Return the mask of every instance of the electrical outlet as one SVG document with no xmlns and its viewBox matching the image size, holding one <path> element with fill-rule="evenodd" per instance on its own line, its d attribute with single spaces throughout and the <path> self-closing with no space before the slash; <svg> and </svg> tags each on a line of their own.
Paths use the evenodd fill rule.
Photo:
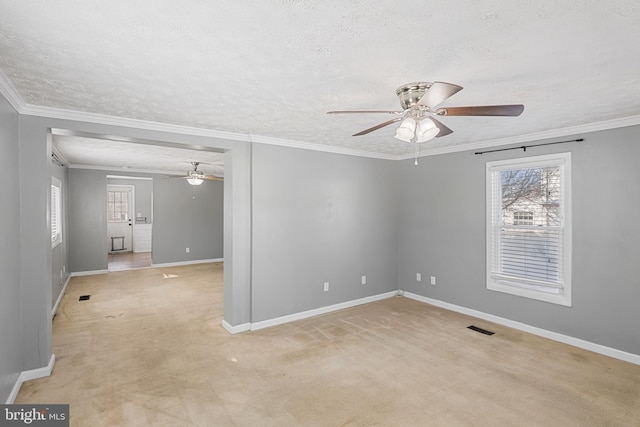
<svg viewBox="0 0 640 427">
<path fill-rule="evenodd" d="M 326 293 L 329 289 L 329 282 L 324 282 L 324 290 Z"/>
<path fill-rule="evenodd" d="M 431 276 L 430 279 L 431 286 L 432 285 L 436 285 L 436 278 L 435 276 Z"/>
<path fill-rule="evenodd" d="M 366 275 L 362 275 L 361 280 L 361 284 L 364 285 L 366 284 Z"/>
<path fill-rule="evenodd" d="M 416 273 L 416 281 L 421 282 L 421 273 Z"/>
<path fill-rule="evenodd" d="M 190 253 L 190 248 L 188 247 L 185 248 L 186 252 L 186 253 Z"/>
</svg>

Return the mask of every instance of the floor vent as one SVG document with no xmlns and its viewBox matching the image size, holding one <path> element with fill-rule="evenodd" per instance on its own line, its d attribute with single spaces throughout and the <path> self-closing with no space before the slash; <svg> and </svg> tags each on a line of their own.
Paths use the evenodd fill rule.
<svg viewBox="0 0 640 427">
<path fill-rule="evenodd" d="M 79 297 L 79 301 L 83 301 L 88 300 L 90 299 L 90 295 L 83 295 Z"/>
<path fill-rule="evenodd" d="M 488 335 L 492 335 L 495 333 L 490 331 L 471 325 L 473 326 L 468 326 L 468 329 L 470 329 L 483 334 Z"/>
</svg>

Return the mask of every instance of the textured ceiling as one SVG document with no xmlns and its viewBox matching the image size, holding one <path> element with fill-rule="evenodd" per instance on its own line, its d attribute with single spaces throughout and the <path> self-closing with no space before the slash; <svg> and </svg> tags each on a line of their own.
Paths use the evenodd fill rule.
<svg viewBox="0 0 640 427">
<path fill-rule="evenodd" d="M 406 82 L 439 80 L 456 83 L 466 88 L 445 102 L 442 106 L 524 103 L 524 115 L 514 118 L 446 117 L 441 120 L 455 133 L 422 145 L 422 152 L 445 146 L 451 147 L 640 115 L 640 2 L 636 0 L 586 1 L 359 1 L 198 1 L 158 0 L 94 2 L 63 0 L 52 3 L 34 0 L 0 0 L 0 67 L 27 104 L 167 123 L 395 155 L 412 154 L 412 145 L 393 139 L 395 125 L 359 138 L 351 135 L 390 118 L 382 115 L 326 115 L 325 111 L 345 109 L 399 109 L 395 89 Z"/>
<path fill-rule="evenodd" d="M 109 139 L 70 135 L 59 135 L 54 131 L 53 138 L 54 152 L 60 156 L 63 163 L 74 166 L 97 166 L 125 173 L 130 172 L 156 172 L 177 175 L 186 175 L 188 171 L 193 169 L 192 162 L 199 162 L 198 170 L 208 175 L 224 176 L 224 154 L 210 151 L 170 147 L 153 144 L 152 140 L 145 143 L 113 140 Z"/>
</svg>

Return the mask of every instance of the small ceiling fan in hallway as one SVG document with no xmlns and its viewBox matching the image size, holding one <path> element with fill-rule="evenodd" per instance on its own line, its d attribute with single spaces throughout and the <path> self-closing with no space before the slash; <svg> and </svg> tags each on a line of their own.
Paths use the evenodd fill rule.
<svg viewBox="0 0 640 427">
<path fill-rule="evenodd" d="M 186 176 L 180 178 L 186 179 L 189 184 L 194 186 L 201 185 L 205 180 L 224 181 L 223 177 L 219 177 L 214 175 L 206 175 L 202 172 L 197 170 L 197 169 L 201 162 L 190 162 L 193 166 L 193 170 L 188 171 Z"/>
</svg>

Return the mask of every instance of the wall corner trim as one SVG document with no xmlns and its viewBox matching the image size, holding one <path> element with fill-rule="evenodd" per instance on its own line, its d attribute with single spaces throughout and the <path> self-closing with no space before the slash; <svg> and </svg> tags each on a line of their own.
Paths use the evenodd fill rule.
<svg viewBox="0 0 640 427">
<path fill-rule="evenodd" d="M 48 365 L 44 367 L 26 371 L 21 372 L 17 379 L 11 392 L 5 403 L 8 404 L 13 404 L 20 390 L 22 384 L 27 381 L 50 376 L 52 372 L 55 362 L 55 354 L 52 354 L 49 361 Z"/>
<path fill-rule="evenodd" d="M 60 303 L 65 293 L 70 280 L 72 276 L 70 273 L 67 278 L 61 291 L 57 299 L 55 304 L 52 309 L 51 314 L 51 319 L 52 317 L 52 320 L 56 313 Z"/>
<path fill-rule="evenodd" d="M 426 297 L 420 295 L 405 291 L 404 296 L 411 299 L 456 312 L 485 320 L 522 331 L 587 350 L 627 362 L 640 365 L 640 355 L 638 355 L 576 338 L 504 318 L 442 301 Z"/>
<path fill-rule="evenodd" d="M 249 323 L 244 323 L 239 325 L 233 326 L 230 324 L 225 320 L 223 320 L 222 323 L 222 327 L 230 333 L 235 334 L 244 332 L 252 330 L 251 329 L 251 324 Z"/>
<path fill-rule="evenodd" d="M 345 302 L 318 308 L 306 311 L 278 317 L 254 323 L 251 323 L 251 330 L 253 331 L 308 318 L 323 314 L 377 301 L 397 296 L 397 291 L 393 291 L 384 293 Z"/>
<path fill-rule="evenodd" d="M 217 258 L 215 259 L 209 259 L 195 260 L 178 262 L 160 263 L 156 264 L 154 263 L 150 266 L 153 268 L 172 267 L 197 264 L 210 263 L 222 262 L 225 260 L 222 258 Z"/>
<path fill-rule="evenodd" d="M 84 276 L 95 275 L 105 274 L 109 273 L 109 271 L 105 269 L 106 270 L 81 271 L 79 272 L 71 272 L 70 277 Z"/>
</svg>

